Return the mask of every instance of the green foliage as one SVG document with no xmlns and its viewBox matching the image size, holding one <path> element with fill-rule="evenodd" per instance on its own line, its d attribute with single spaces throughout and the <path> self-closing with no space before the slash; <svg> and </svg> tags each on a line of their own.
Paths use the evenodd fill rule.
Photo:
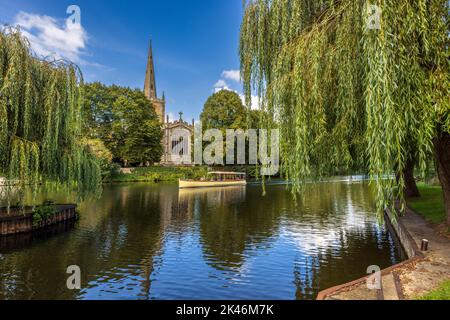
<svg viewBox="0 0 450 320">
<path fill-rule="evenodd" d="M 232 129 L 245 129 L 247 126 L 247 115 L 246 110 L 238 94 L 228 90 L 222 90 L 209 97 L 204 106 L 203 111 L 200 116 L 200 118 L 204 130 L 211 129 L 217 129 L 221 130 Z"/>
<path fill-rule="evenodd" d="M 31 185 L 36 189 L 38 182 L 48 182 L 77 189 L 80 195 L 99 188 L 100 174 L 96 159 L 82 143 L 81 101 L 83 93 L 81 89 L 82 77 L 77 67 L 69 62 L 61 61 L 42 61 L 31 53 L 27 39 L 16 29 L 5 27 L 0 30 L 0 175 L 15 182 L 22 190 L 25 185 Z M 5 196 L 8 200 L 12 197 L 12 187 Z"/>
<path fill-rule="evenodd" d="M 44 222 L 51 217 L 57 213 L 56 207 L 53 201 L 51 201 L 47 200 L 43 202 L 42 206 L 36 207 L 34 211 L 33 212 L 33 226 L 38 226 L 43 222 Z"/>
<path fill-rule="evenodd" d="M 131 163 L 144 164 L 148 162 L 150 164 L 160 162 L 163 150 L 161 142 L 162 138 L 161 123 L 156 119 L 144 121 L 132 130 L 125 139 L 125 149 L 126 159 Z"/>
<path fill-rule="evenodd" d="M 262 109 L 279 122 L 281 137 L 281 155 L 284 175 L 293 182 L 293 191 L 298 191 L 308 177 L 328 175 L 336 170 L 356 170 L 370 173 L 377 187 L 378 209 L 383 209 L 397 197 L 403 198 L 404 179 L 384 179 L 395 171 L 403 172 L 407 158 L 413 149 L 418 156 L 422 173 L 433 150 L 433 139 L 450 128 L 449 8 L 448 0 L 340 0 L 245 0 L 245 14 L 242 22 L 240 46 L 241 70 L 247 103 L 255 90 L 261 100 Z M 369 5 L 377 5 L 381 10 L 381 29 L 366 28 L 371 12 Z"/>
<path fill-rule="evenodd" d="M 99 139 L 87 139 L 86 144 L 92 153 L 100 160 L 105 163 L 109 163 L 111 162 L 113 158 L 112 154 L 106 147 L 103 142 Z"/>
<path fill-rule="evenodd" d="M 111 163 L 109 169 L 109 174 L 107 175 L 105 180 L 109 180 L 107 179 L 118 175 L 119 175 L 121 171 L 121 166 L 119 164 L 115 163 Z"/>
<path fill-rule="evenodd" d="M 161 142 L 163 133 L 157 116 L 151 103 L 139 89 L 134 90 L 117 86 L 111 86 L 109 87 L 99 83 L 93 83 L 84 85 L 85 93 L 85 97 L 83 105 L 85 122 L 84 131 L 91 137 L 103 141 L 105 145 L 113 154 L 113 159 L 124 163 L 137 164 L 154 163 L 160 161 L 162 154 L 162 149 Z"/>
<path fill-rule="evenodd" d="M 144 167 L 142 168 L 137 168 L 133 169 L 131 174 L 118 173 L 112 176 L 109 182 L 176 182 L 180 179 L 198 179 L 206 177 L 208 172 L 208 167 L 150 167 L 146 168 Z"/>
<path fill-rule="evenodd" d="M 444 208 L 444 201 L 442 189 L 440 186 L 432 186 L 423 184 L 419 184 L 418 186 L 421 196 L 420 198 L 409 199 L 408 204 L 411 208 L 424 217 L 429 221 L 436 224 L 443 224 L 446 220 L 446 216 Z"/>
<path fill-rule="evenodd" d="M 111 152 L 107 149 L 103 142 L 99 139 L 86 139 L 85 143 L 88 148 L 93 155 L 98 159 L 99 165 L 101 170 L 102 178 L 108 177 L 111 173 L 112 167 L 112 161 L 113 157 Z"/>
<path fill-rule="evenodd" d="M 204 106 L 203 111 L 200 116 L 203 131 L 210 129 L 217 129 L 221 131 L 224 138 L 224 163 L 226 163 L 226 152 L 227 148 L 226 137 L 226 129 L 242 130 L 244 131 L 248 129 L 263 129 L 262 123 L 266 126 L 269 122 L 267 121 L 268 117 L 267 113 L 261 110 L 252 110 L 244 106 L 242 101 L 238 94 L 232 91 L 226 90 L 221 90 L 208 98 Z M 256 166 L 251 166 L 249 170 L 257 170 Z M 235 157 L 237 153 L 237 143 L 235 143 Z M 248 141 L 247 139 L 246 150 L 248 150 Z"/>
</svg>

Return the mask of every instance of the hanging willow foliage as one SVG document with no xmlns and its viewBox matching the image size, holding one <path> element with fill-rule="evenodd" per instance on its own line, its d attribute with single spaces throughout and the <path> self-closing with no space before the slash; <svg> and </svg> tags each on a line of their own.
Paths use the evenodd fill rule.
<svg viewBox="0 0 450 320">
<path fill-rule="evenodd" d="M 433 140 L 439 133 L 450 131 L 449 28 L 449 4 L 447 0 L 253 0 L 244 1 L 245 13 L 241 27 L 240 48 L 241 70 L 248 105 L 254 90 L 258 93 L 264 109 L 280 123 L 283 172 L 287 178 L 292 180 L 294 191 L 298 191 L 306 178 L 334 173 L 337 168 L 346 170 L 355 169 L 368 172 L 376 183 L 380 210 L 397 198 L 403 199 L 403 176 L 397 181 L 385 177 L 403 171 L 409 151 L 417 153 L 423 171 L 433 150 Z M 374 28 L 370 23 L 377 12 L 375 5 L 380 9 L 380 28 Z"/>
<path fill-rule="evenodd" d="M 8 27 L 0 30 L 0 175 L 11 181 L 16 181 L 21 190 L 26 185 L 36 186 L 39 182 L 48 182 L 76 189 L 80 195 L 99 189 L 100 171 L 96 159 L 81 142 L 81 129 L 82 77 L 77 67 L 70 63 L 62 61 L 42 61 L 32 54 L 27 39 L 22 36 L 19 30 Z"/>
</svg>

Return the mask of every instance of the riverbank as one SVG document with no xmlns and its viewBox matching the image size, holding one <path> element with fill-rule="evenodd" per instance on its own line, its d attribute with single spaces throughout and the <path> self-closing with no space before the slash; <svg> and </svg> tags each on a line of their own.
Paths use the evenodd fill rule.
<svg viewBox="0 0 450 320">
<path fill-rule="evenodd" d="M 139 182 L 177 182 L 181 179 L 199 179 L 207 176 L 208 171 L 224 171 L 224 167 L 218 168 L 209 168 L 205 166 L 169 167 L 153 166 L 155 167 L 149 167 L 127 168 L 113 174 L 102 182 L 107 183 Z M 245 172 L 249 178 L 253 178 L 257 176 L 257 170 L 255 166 L 227 166 L 225 171 L 241 172 Z"/>
<path fill-rule="evenodd" d="M 402 220 L 412 236 L 416 244 L 420 246 L 423 238 L 429 240 L 429 250 L 424 253 L 424 258 L 420 261 L 413 265 L 411 269 L 404 269 L 399 270 L 399 275 L 405 299 L 417 299 L 428 294 L 432 291 L 438 289 L 442 284 L 450 279 L 450 240 L 437 232 L 436 226 L 427 221 L 420 215 L 408 208 L 406 216 Z M 449 301 L 450 296 L 444 298 Z"/>
<path fill-rule="evenodd" d="M 203 166 L 198 167 L 148 167 L 136 168 L 122 169 L 120 172 L 113 174 L 108 178 L 104 180 L 104 183 L 140 182 L 176 182 L 180 179 L 198 179 L 207 176 L 208 168 Z"/>
<path fill-rule="evenodd" d="M 427 299 L 433 299 L 450 300 L 450 239 L 439 232 L 438 224 L 445 221 L 442 192 L 436 187 L 421 185 L 420 189 L 422 197 L 412 201 L 404 216 L 398 219 L 398 223 L 393 222 L 403 246 L 412 248 L 408 253 L 409 259 L 405 262 L 382 271 L 381 290 L 369 290 L 366 283 L 367 277 L 333 288 L 321 292 L 318 298 L 322 300 L 404 300 Z M 421 253 L 418 248 L 420 247 L 423 239 L 427 239 L 429 243 L 429 250 Z"/>
</svg>

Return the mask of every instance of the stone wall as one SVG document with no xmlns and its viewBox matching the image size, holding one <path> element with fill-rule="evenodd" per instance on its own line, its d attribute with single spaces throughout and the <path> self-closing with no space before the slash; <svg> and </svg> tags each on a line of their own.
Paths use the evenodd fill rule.
<svg viewBox="0 0 450 320">
<path fill-rule="evenodd" d="M 389 226 L 395 232 L 395 236 L 399 239 L 400 243 L 409 259 L 411 259 L 421 255 L 420 251 L 411 236 L 398 218 L 398 217 L 394 216 L 392 212 L 388 208 L 385 212 L 386 222 Z"/>
</svg>

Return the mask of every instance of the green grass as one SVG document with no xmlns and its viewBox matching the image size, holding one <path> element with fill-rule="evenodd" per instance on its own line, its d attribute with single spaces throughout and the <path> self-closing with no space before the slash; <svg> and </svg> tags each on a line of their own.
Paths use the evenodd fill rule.
<svg viewBox="0 0 450 320">
<path fill-rule="evenodd" d="M 206 176 L 207 172 L 207 167 L 149 167 L 147 168 L 134 168 L 131 174 L 127 174 L 119 173 L 113 175 L 105 181 L 106 183 L 117 182 L 174 182 L 180 179 L 197 179 Z"/>
<path fill-rule="evenodd" d="M 431 292 L 420 298 L 420 300 L 450 300 L 450 280 L 444 282 L 439 288 Z"/>
<path fill-rule="evenodd" d="M 408 204 L 411 208 L 424 217 L 429 221 L 435 224 L 441 224 L 446 221 L 446 217 L 444 208 L 444 204 L 442 188 L 439 186 L 431 186 L 423 184 L 419 184 L 418 186 L 421 194 L 420 198 L 408 200 Z"/>
</svg>

